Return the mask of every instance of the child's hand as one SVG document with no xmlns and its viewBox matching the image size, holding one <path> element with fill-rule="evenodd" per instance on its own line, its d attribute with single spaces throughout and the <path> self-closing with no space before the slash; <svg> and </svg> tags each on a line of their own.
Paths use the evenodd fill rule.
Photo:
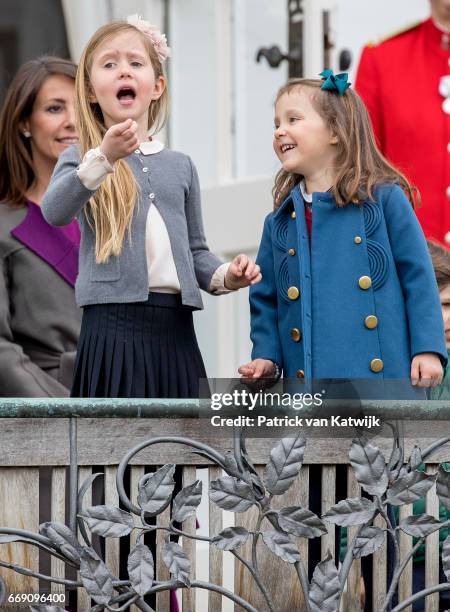
<svg viewBox="0 0 450 612">
<path fill-rule="evenodd" d="M 106 157 L 112 166 L 117 160 L 129 155 L 140 146 L 139 140 L 137 134 L 137 123 L 131 119 L 128 119 L 123 122 L 110 127 L 105 134 L 102 142 L 100 146 L 101 151 Z"/>
<path fill-rule="evenodd" d="M 253 262 L 246 254 L 241 254 L 234 258 L 229 267 L 225 277 L 225 286 L 227 289 L 234 290 L 246 287 L 258 283 L 262 278 L 260 271 L 260 267 Z"/>
<path fill-rule="evenodd" d="M 262 378 L 274 378 L 276 373 L 276 368 L 274 363 L 270 360 L 258 358 L 259 359 L 255 359 L 248 363 L 239 367 L 238 371 L 241 375 L 241 379 L 246 379 L 250 381 L 255 380 Z"/>
<path fill-rule="evenodd" d="M 443 374 L 443 368 L 439 357 L 434 353 L 419 353 L 413 359 L 411 365 L 411 383 L 420 387 L 435 387 L 442 382 Z"/>
</svg>

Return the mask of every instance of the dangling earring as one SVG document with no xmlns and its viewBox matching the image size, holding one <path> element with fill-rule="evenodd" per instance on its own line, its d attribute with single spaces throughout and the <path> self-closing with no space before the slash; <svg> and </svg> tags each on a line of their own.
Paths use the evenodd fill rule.
<svg viewBox="0 0 450 612">
<path fill-rule="evenodd" d="M 27 130 L 23 130 L 23 132 L 22 132 L 24 137 L 26 138 L 30 138 L 31 137 L 31 133 Z"/>
</svg>

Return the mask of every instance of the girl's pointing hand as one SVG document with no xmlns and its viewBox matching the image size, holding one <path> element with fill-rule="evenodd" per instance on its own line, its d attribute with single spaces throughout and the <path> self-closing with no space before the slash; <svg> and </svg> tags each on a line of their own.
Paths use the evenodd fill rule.
<svg viewBox="0 0 450 612">
<path fill-rule="evenodd" d="M 243 288 L 247 286 L 257 284 L 262 278 L 260 271 L 260 267 L 251 259 L 246 254 L 240 254 L 234 258 L 229 267 L 225 277 L 225 288 L 233 290 Z"/>
<path fill-rule="evenodd" d="M 109 128 L 105 134 L 100 148 L 102 152 L 106 157 L 110 164 L 114 164 L 117 160 L 129 155 L 140 146 L 139 140 L 137 134 L 137 123 L 131 119 L 128 119 L 123 122 L 114 125 Z"/>
</svg>

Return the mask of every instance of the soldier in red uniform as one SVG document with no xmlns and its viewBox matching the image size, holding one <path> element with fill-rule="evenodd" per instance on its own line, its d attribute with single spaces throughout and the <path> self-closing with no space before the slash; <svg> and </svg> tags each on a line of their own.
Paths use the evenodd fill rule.
<svg viewBox="0 0 450 612">
<path fill-rule="evenodd" d="M 378 143 L 384 155 L 406 175 L 421 193 L 422 205 L 416 209 L 418 218 L 427 237 L 433 239 L 450 248 L 450 0 L 430 0 L 431 17 L 402 31 L 375 45 L 369 45 L 364 48 L 357 73 L 356 88 L 365 102 L 371 116 Z"/>
</svg>

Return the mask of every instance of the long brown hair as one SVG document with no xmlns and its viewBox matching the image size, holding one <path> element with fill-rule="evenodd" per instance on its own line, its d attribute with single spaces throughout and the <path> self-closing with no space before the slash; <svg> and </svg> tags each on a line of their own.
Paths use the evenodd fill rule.
<svg viewBox="0 0 450 612">
<path fill-rule="evenodd" d="M 138 188 L 132 171 L 124 160 L 118 160 L 115 164 L 114 173 L 108 176 L 91 199 L 85 209 L 86 219 L 95 227 L 96 241 L 95 255 L 97 263 L 106 262 L 110 256 L 120 254 L 126 232 L 131 222 L 138 195 Z M 76 82 L 77 111 L 77 126 L 82 157 L 89 150 L 100 145 L 106 131 L 102 111 L 98 104 L 90 101 L 92 91 L 90 77 L 94 53 L 105 40 L 126 31 L 132 31 L 140 35 L 149 56 L 156 78 L 164 76 L 161 62 L 149 37 L 125 21 L 120 20 L 104 25 L 96 31 L 88 43 L 80 59 Z M 155 134 L 164 124 L 167 116 L 168 102 L 168 93 L 166 87 L 160 98 L 151 102 L 148 115 L 148 127 Z"/>
<path fill-rule="evenodd" d="M 23 206 L 26 201 L 25 194 L 34 182 L 35 177 L 29 139 L 23 136 L 20 126 L 31 115 L 36 98 L 45 81 L 52 75 L 63 75 L 75 80 L 76 72 L 76 65 L 68 60 L 52 56 L 41 56 L 22 65 L 8 88 L 0 119 L 0 201 L 17 206 Z"/>
<path fill-rule="evenodd" d="M 311 89 L 311 104 L 337 138 L 336 151 L 336 177 L 332 192 L 338 206 L 343 206 L 349 203 L 359 204 L 368 198 L 373 199 L 375 186 L 384 183 L 397 183 L 403 188 L 413 205 L 419 201 L 418 191 L 411 186 L 406 177 L 386 160 L 377 147 L 367 109 L 359 96 L 353 89 L 348 89 L 342 97 L 336 93 L 322 90 L 323 80 L 296 78 L 291 80 L 277 92 L 275 103 L 285 94 L 290 94 L 293 90 L 303 87 Z M 274 209 L 278 208 L 292 189 L 303 179 L 302 175 L 287 172 L 282 167 L 276 175 L 273 191 Z"/>
</svg>

